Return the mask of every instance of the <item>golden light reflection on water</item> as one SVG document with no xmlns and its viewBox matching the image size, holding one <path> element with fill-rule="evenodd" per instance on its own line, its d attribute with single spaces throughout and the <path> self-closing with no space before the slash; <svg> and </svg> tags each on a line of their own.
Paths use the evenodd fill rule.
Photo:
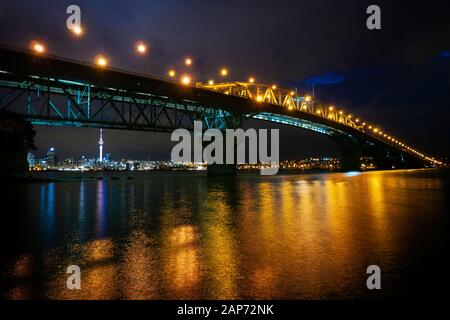
<svg viewBox="0 0 450 320">
<path fill-rule="evenodd" d="M 153 270 L 157 270 L 155 259 L 155 252 L 150 245 L 151 245 L 151 241 L 147 234 L 141 231 L 134 231 L 132 233 L 127 241 L 128 245 L 126 246 L 121 265 L 121 273 L 123 276 L 123 294 L 125 299 L 131 300 L 154 299 L 160 298 L 157 290 L 158 274 Z"/>
<path fill-rule="evenodd" d="M 118 267 L 114 260 L 114 251 L 112 239 L 101 239 L 91 241 L 84 244 L 80 248 L 76 245 L 71 247 L 71 251 L 64 254 L 58 264 L 58 269 L 52 271 L 53 275 L 48 280 L 47 291 L 48 289 L 48 299 L 112 299 L 117 298 L 117 291 L 116 284 L 118 272 Z M 79 265 L 82 271 L 81 276 L 81 290 L 68 290 L 66 280 L 69 276 L 66 272 L 68 265 Z"/>
<path fill-rule="evenodd" d="M 199 294 L 199 290 L 198 285 L 201 279 L 201 274 L 199 254 L 199 247 L 196 240 L 197 236 L 195 228 L 189 225 L 182 225 L 176 227 L 170 231 L 170 236 L 166 239 L 167 244 L 163 245 L 162 254 L 164 258 L 165 270 L 165 280 L 167 284 L 167 290 L 173 295 L 179 298 L 190 298 Z"/>
<path fill-rule="evenodd" d="M 395 271 L 405 248 L 409 246 L 408 237 L 413 235 L 411 225 L 426 214 L 432 216 L 434 207 L 441 207 L 445 200 L 440 192 L 443 187 L 441 180 L 409 176 L 406 172 L 396 173 L 373 172 L 350 176 L 343 174 L 267 177 L 241 177 L 224 181 L 211 181 L 196 177 L 186 181 L 180 179 L 164 180 L 142 187 L 132 182 L 132 193 L 122 192 L 120 197 L 114 199 L 118 209 L 114 212 L 107 183 L 89 185 L 83 182 L 82 187 L 86 192 L 93 191 L 93 197 L 84 196 L 82 206 L 75 208 L 75 223 L 73 236 L 67 236 L 62 244 L 49 248 L 38 254 L 22 254 L 11 260 L 6 274 L 12 285 L 4 295 L 9 299 L 27 299 L 36 296 L 53 299 L 157 299 L 310 298 L 343 297 L 349 289 L 356 295 L 361 294 L 366 265 L 382 261 L 385 268 Z M 80 265 L 82 272 L 82 289 L 73 291 L 66 289 L 66 267 L 72 264 Z M 116 227 L 119 233 L 111 234 L 110 227 Z M 85 240 L 88 229 L 94 233 Z M 79 222 L 80 209 L 85 218 Z M 55 197 L 56 208 L 62 206 Z M 93 225 L 87 223 L 91 214 Z M 36 276 L 41 286 L 36 288 Z M 161 192 L 153 198 L 156 189 Z M 124 216 L 123 207 L 129 211 Z"/>
<path fill-rule="evenodd" d="M 202 232 L 202 243 L 204 250 L 205 269 L 207 273 L 205 281 L 207 285 L 205 289 L 207 298 L 214 299 L 233 299 L 239 295 L 239 290 L 237 281 L 238 275 L 238 267 L 239 259 L 237 251 L 238 249 L 233 231 L 231 206 L 227 199 L 228 194 L 226 188 L 222 185 L 218 183 L 210 184 L 209 190 L 205 197 L 200 218 L 200 225 Z"/>
<path fill-rule="evenodd" d="M 32 298 L 31 293 L 31 286 L 26 283 L 22 283 L 25 281 L 31 276 L 32 270 L 32 257 L 29 255 L 22 255 L 17 258 L 13 263 L 9 271 L 9 278 L 18 283 L 18 284 L 11 289 L 6 295 L 7 298 L 11 300 L 23 300 Z"/>
</svg>

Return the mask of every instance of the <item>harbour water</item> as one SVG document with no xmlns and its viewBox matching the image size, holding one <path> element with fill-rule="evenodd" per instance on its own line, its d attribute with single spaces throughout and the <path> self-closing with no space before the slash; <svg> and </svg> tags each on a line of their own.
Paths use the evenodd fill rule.
<svg viewBox="0 0 450 320">
<path fill-rule="evenodd" d="M 449 251 L 450 173 L 444 170 L 405 170 L 393 171 L 264 176 L 246 174 L 227 178 L 209 178 L 205 175 L 187 172 L 147 173 L 112 173 L 82 174 L 42 173 L 41 177 L 57 178 L 62 181 L 8 184 L 1 187 L 1 258 L 0 293 L 3 299 L 314 299 L 441 297 L 449 286 L 446 259 Z M 366 267 L 377 264 L 381 269 L 382 289 L 371 291 L 366 288 Z M 69 290 L 66 286 L 68 265 L 78 265 L 81 269 L 81 290 Z"/>
</svg>

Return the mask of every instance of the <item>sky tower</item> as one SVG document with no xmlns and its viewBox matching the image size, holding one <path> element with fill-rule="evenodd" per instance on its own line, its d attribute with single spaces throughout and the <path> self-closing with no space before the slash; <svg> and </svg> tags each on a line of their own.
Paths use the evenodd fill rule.
<svg viewBox="0 0 450 320">
<path fill-rule="evenodd" d="M 99 145 L 99 161 L 102 162 L 103 160 L 103 145 L 104 143 L 102 135 L 102 129 L 100 129 L 100 138 L 98 143 Z"/>
</svg>

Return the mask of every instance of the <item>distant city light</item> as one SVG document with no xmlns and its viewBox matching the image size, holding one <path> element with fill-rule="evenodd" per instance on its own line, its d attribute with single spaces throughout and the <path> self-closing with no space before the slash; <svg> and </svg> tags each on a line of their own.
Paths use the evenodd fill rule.
<svg viewBox="0 0 450 320">
<path fill-rule="evenodd" d="M 272 89 L 275 90 L 277 89 L 277 86 L 276 85 L 272 85 Z"/>
<path fill-rule="evenodd" d="M 249 83 L 254 83 L 255 81 L 256 80 L 252 77 L 249 78 Z"/>
<path fill-rule="evenodd" d="M 305 99 L 306 102 L 309 102 L 313 99 L 309 96 L 306 96 Z"/>
<path fill-rule="evenodd" d="M 214 85 L 214 80 L 210 79 L 208 82 L 209 85 Z"/>
</svg>

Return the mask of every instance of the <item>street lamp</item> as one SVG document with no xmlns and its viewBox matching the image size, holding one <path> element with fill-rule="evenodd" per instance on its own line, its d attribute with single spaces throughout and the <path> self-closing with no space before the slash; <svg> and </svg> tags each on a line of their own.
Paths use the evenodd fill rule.
<svg viewBox="0 0 450 320">
<path fill-rule="evenodd" d="M 140 55 L 145 55 L 147 53 L 148 47 L 144 42 L 141 41 L 137 43 L 135 48 L 137 53 Z"/>
<path fill-rule="evenodd" d="M 191 66 L 193 62 L 191 58 L 187 57 L 184 62 L 186 66 Z"/>
<path fill-rule="evenodd" d="M 35 40 L 31 42 L 30 47 L 34 52 L 38 54 L 42 54 L 45 53 L 46 49 L 45 45 L 41 42 Z"/>
<path fill-rule="evenodd" d="M 183 77 L 182 75 L 181 82 L 184 85 L 188 85 L 190 84 L 192 80 L 190 76 L 188 75 L 184 75 Z"/>
<path fill-rule="evenodd" d="M 220 71 L 221 76 L 222 76 L 224 77 L 228 75 L 228 73 L 229 73 L 227 68 L 222 68 Z"/>
<path fill-rule="evenodd" d="M 100 66 L 101 67 L 107 67 L 108 65 L 108 61 L 106 57 L 102 55 L 98 55 L 95 60 L 96 65 Z"/>
<path fill-rule="evenodd" d="M 168 72 L 168 76 L 172 78 L 176 76 L 176 71 L 172 69 L 171 68 Z"/>
<path fill-rule="evenodd" d="M 148 49 L 148 45 L 142 41 L 138 41 L 135 46 L 135 50 L 137 54 L 143 57 L 145 64 L 145 72 L 148 73 L 149 73 L 149 63 L 147 57 Z"/>
<path fill-rule="evenodd" d="M 83 35 L 84 31 L 82 27 L 79 25 L 74 25 L 70 30 L 74 35 L 79 36 Z"/>
</svg>

